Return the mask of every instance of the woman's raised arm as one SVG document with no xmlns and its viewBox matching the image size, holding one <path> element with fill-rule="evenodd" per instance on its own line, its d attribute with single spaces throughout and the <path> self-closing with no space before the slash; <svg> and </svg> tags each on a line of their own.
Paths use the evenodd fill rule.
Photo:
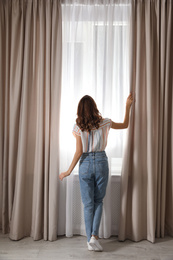
<svg viewBox="0 0 173 260">
<path fill-rule="evenodd" d="M 111 128 L 116 129 L 126 129 L 128 127 L 129 123 L 129 118 L 130 108 L 132 104 L 133 100 L 132 92 L 128 97 L 126 103 L 126 108 L 125 115 L 123 123 L 117 123 L 112 121 L 112 123 Z"/>
</svg>

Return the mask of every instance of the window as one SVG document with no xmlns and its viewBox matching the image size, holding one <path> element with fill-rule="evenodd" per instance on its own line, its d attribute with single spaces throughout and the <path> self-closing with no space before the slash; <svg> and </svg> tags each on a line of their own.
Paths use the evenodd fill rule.
<svg viewBox="0 0 173 260">
<path fill-rule="evenodd" d="M 62 5 L 62 10 L 63 24 L 62 28 L 63 32 L 63 60 L 62 83 L 61 121 L 61 136 L 60 141 L 62 160 L 70 161 L 74 152 L 75 146 L 75 141 L 71 134 L 76 117 L 77 105 L 82 96 L 87 94 L 92 96 L 95 100 L 99 110 L 103 117 L 108 117 L 117 122 L 122 122 L 124 118 L 126 99 L 129 93 L 129 29 L 130 5 L 93 5 L 77 4 Z M 120 175 L 122 162 L 123 150 L 125 139 L 126 130 L 110 130 L 106 151 L 109 159 L 110 171 L 112 175 Z M 76 166 L 74 173 L 78 170 Z"/>
</svg>

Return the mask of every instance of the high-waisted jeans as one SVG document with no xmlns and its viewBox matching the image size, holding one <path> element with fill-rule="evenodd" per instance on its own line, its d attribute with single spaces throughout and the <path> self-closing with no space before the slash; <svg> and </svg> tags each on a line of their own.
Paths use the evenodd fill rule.
<svg viewBox="0 0 173 260">
<path fill-rule="evenodd" d="M 80 189 L 81 193 L 82 201 L 84 205 L 84 211 L 85 225 L 88 243 L 92 235 L 97 236 L 101 219 L 102 211 L 103 199 L 106 193 L 106 189 L 107 185 L 109 172 L 108 165 L 108 160 L 105 151 L 97 152 L 83 153 L 80 159 L 79 168 L 79 173 Z"/>
</svg>

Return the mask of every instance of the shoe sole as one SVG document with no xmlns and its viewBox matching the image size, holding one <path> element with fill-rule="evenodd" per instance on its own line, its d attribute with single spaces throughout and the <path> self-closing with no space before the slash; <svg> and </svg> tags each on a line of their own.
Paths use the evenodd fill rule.
<svg viewBox="0 0 173 260">
<path fill-rule="evenodd" d="M 97 246 L 94 242 L 92 243 L 93 242 L 89 242 L 89 245 L 94 248 L 94 251 L 102 252 L 104 250 L 98 247 Z"/>
</svg>

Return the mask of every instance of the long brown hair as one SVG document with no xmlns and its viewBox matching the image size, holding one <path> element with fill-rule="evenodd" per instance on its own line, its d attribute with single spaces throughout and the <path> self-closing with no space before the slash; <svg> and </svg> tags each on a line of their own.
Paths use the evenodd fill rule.
<svg viewBox="0 0 173 260">
<path fill-rule="evenodd" d="M 86 131 L 90 132 L 92 128 L 96 127 L 98 130 L 100 122 L 102 119 L 102 117 L 93 98 L 87 95 L 84 95 L 79 102 L 77 112 L 77 117 L 76 122 L 79 127 L 82 131 Z"/>
</svg>

